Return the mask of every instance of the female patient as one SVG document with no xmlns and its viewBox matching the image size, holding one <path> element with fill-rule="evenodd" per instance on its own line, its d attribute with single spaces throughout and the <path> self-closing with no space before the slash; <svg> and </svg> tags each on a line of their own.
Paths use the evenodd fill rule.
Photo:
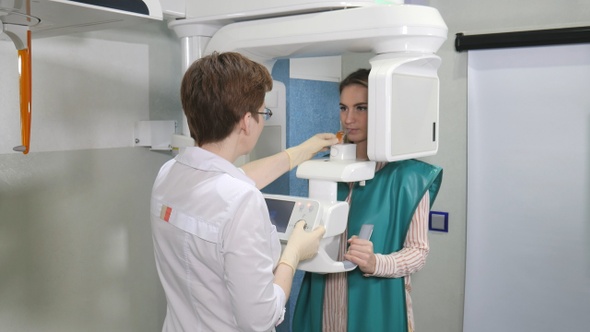
<svg viewBox="0 0 590 332">
<path fill-rule="evenodd" d="M 293 330 L 297 332 L 314 331 L 318 332 L 373 331 L 402 332 L 413 331 L 413 320 L 410 293 L 410 275 L 423 267 L 429 250 L 427 235 L 429 210 L 438 192 L 442 178 L 442 169 L 417 160 L 405 160 L 391 163 L 377 163 L 375 177 L 362 185 L 358 183 L 339 183 L 337 199 L 349 201 L 350 207 L 347 230 L 348 234 L 358 234 L 363 224 L 374 224 L 374 229 L 370 241 L 353 236 L 347 242 L 347 233 L 342 234 L 340 251 L 344 258 L 358 264 L 358 268 L 350 272 L 324 275 L 309 273 L 305 275 L 296 305 Z M 370 110 L 368 103 L 368 84 L 369 70 L 359 69 L 340 83 L 340 119 L 348 141 L 357 144 L 356 156 L 358 160 L 367 160 L 367 117 Z"/>
</svg>

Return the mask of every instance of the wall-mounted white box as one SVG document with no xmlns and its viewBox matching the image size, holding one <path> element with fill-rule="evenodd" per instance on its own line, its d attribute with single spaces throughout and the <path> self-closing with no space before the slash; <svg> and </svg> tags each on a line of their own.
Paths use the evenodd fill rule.
<svg viewBox="0 0 590 332">
<path fill-rule="evenodd" d="M 152 150 L 171 150 L 171 140 L 176 131 L 176 121 L 139 121 L 135 123 L 134 138 L 135 146 L 151 147 Z"/>
</svg>

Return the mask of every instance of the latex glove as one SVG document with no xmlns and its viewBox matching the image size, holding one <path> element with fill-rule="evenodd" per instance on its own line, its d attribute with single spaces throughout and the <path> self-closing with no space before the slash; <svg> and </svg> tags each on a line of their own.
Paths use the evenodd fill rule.
<svg viewBox="0 0 590 332">
<path fill-rule="evenodd" d="M 290 170 L 297 166 L 303 162 L 308 160 L 312 158 L 315 154 L 321 151 L 326 151 L 328 147 L 339 142 L 335 134 L 329 133 L 320 133 L 322 134 L 317 134 L 299 145 L 288 149 L 286 151 L 289 156 L 290 162 Z"/>
<path fill-rule="evenodd" d="M 294 273 L 300 261 L 311 258 L 317 254 L 319 247 L 319 243 L 325 232 L 325 227 L 320 226 L 313 230 L 308 232 L 304 228 L 306 224 L 304 220 L 300 220 L 296 224 L 291 234 L 281 257 L 279 264 L 283 263 L 291 267 Z"/>
</svg>

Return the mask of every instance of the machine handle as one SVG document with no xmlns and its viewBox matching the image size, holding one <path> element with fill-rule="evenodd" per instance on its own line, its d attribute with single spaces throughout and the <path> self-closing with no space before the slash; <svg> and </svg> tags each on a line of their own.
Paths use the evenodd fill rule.
<svg viewBox="0 0 590 332">
<path fill-rule="evenodd" d="M 317 255 L 311 259 L 300 262 L 298 269 L 305 271 L 322 274 L 347 272 L 355 269 L 357 265 L 349 261 L 337 261 L 330 257 L 324 248 L 321 247 Z M 373 228 L 373 224 L 366 224 L 362 226 L 358 236 L 360 238 L 369 240 L 372 234 Z"/>
<path fill-rule="evenodd" d="M 369 240 L 371 236 L 373 231 L 374 225 L 370 224 L 363 224 L 360 231 L 358 237 L 362 239 Z M 350 261 L 346 260 L 343 263 L 345 271 L 349 271 L 354 269 L 358 266 Z"/>
</svg>

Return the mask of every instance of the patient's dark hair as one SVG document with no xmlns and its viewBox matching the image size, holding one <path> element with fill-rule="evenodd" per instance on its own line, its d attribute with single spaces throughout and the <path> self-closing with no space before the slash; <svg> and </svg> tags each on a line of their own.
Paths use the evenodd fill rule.
<svg viewBox="0 0 590 332">
<path fill-rule="evenodd" d="M 358 84 L 364 86 L 368 88 L 368 79 L 370 71 L 369 69 L 359 69 L 354 72 L 350 74 L 343 80 L 341 82 L 339 86 L 339 92 L 342 93 L 342 90 L 347 86 L 354 84 Z"/>
</svg>

